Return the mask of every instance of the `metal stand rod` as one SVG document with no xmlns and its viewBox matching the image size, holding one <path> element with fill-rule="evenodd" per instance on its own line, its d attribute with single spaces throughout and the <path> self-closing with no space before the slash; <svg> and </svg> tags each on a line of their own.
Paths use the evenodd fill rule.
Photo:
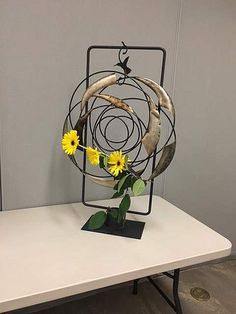
<svg viewBox="0 0 236 314">
<path fill-rule="evenodd" d="M 174 269 L 174 275 L 171 274 L 167 272 L 162 273 L 167 276 L 173 280 L 173 288 L 172 293 L 173 291 L 173 296 L 174 302 L 172 302 L 168 296 L 166 294 L 150 276 L 147 277 L 150 282 L 156 289 L 165 300 L 172 308 L 177 314 L 183 314 L 180 301 L 178 293 L 179 281 L 179 277 L 180 269 L 176 269 L 175 271 Z M 133 294 L 137 295 L 138 289 L 138 283 L 139 279 L 135 279 L 133 283 Z"/>
</svg>

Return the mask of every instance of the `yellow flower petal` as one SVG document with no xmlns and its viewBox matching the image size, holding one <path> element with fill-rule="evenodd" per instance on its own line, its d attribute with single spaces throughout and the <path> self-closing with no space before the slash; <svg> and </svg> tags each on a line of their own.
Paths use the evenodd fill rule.
<svg viewBox="0 0 236 314">
<path fill-rule="evenodd" d="M 102 152 L 99 152 L 97 148 L 88 147 L 87 146 L 86 153 L 90 162 L 93 166 L 97 166 L 99 164 L 99 160 L 101 153 Z"/>
<path fill-rule="evenodd" d="M 71 155 L 75 154 L 77 148 L 79 144 L 79 137 L 76 130 L 72 130 L 67 133 L 64 134 L 62 141 L 62 148 L 66 154 Z"/>
<path fill-rule="evenodd" d="M 109 171 L 112 175 L 116 177 L 117 176 L 125 170 L 125 155 L 123 155 L 121 150 L 119 151 L 115 151 L 109 155 L 108 160 Z"/>
</svg>

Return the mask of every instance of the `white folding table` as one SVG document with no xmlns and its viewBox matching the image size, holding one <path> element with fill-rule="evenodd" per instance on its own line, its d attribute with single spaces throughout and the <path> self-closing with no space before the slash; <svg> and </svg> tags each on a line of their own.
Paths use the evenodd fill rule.
<svg viewBox="0 0 236 314">
<path fill-rule="evenodd" d="M 134 280 L 134 293 L 137 288 L 137 279 L 155 274 L 179 269 L 183 267 L 223 257 L 229 255 L 231 251 L 231 243 L 227 239 L 160 197 L 153 196 L 153 202 L 152 213 L 147 216 L 128 214 L 128 218 L 146 223 L 141 240 L 86 231 L 80 229 L 96 209 L 84 206 L 80 203 L 58 205 L 0 212 L 0 313 L 55 300 L 127 281 Z M 142 211 L 147 208 L 148 196 L 132 197 L 132 209 Z M 106 200 L 95 203 L 110 205 L 117 202 L 117 200 Z M 173 307 L 176 312 L 181 313 L 181 306 L 175 302 Z M 178 279 L 175 283 L 178 290 Z"/>
</svg>

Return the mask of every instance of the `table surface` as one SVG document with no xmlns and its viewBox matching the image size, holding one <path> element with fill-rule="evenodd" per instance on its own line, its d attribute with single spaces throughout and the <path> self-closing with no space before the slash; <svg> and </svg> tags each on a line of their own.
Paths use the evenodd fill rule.
<svg viewBox="0 0 236 314">
<path fill-rule="evenodd" d="M 147 222 L 141 240 L 79 230 L 96 209 L 77 203 L 25 209 L 0 212 L 0 313 L 11 310 L 57 299 L 146 276 L 211 260 L 229 255 L 231 251 L 231 243 L 227 239 L 160 197 L 154 196 L 152 213 L 148 216 L 128 214 L 129 219 Z M 132 209 L 140 211 L 147 209 L 148 196 L 132 197 Z M 94 203 L 110 205 L 118 200 L 105 200 Z"/>
</svg>

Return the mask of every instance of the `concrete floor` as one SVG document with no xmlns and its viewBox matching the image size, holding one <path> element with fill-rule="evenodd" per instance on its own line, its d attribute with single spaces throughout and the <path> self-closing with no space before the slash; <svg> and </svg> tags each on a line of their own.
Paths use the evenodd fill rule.
<svg viewBox="0 0 236 314">
<path fill-rule="evenodd" d="M 182 271 L 180 277 L 180 281 L 179 294 L 184 314 L 206 314 L 210 313 L 225 314 L 236 314 L 236 259 L 221 261 Z M 37 314 L 173 314 L 174 312 L 166 303 L 149 282 L 144 281 L 139 284 L 139 290 L 138 295 L 132 295 L 132 290 L 131 283 L 112 287 L 81 299 L 59 305 L 49 309 L 38 311 Z M 189 290 L 193 287 L 200 287 L 206 289 L 210 294 L 210 299 L 207 301 L 196 301 L 191 295 Z M 156 279 L 160 286 L 171 292 L 170 278 L 160 277 Z"/>
</svg>

